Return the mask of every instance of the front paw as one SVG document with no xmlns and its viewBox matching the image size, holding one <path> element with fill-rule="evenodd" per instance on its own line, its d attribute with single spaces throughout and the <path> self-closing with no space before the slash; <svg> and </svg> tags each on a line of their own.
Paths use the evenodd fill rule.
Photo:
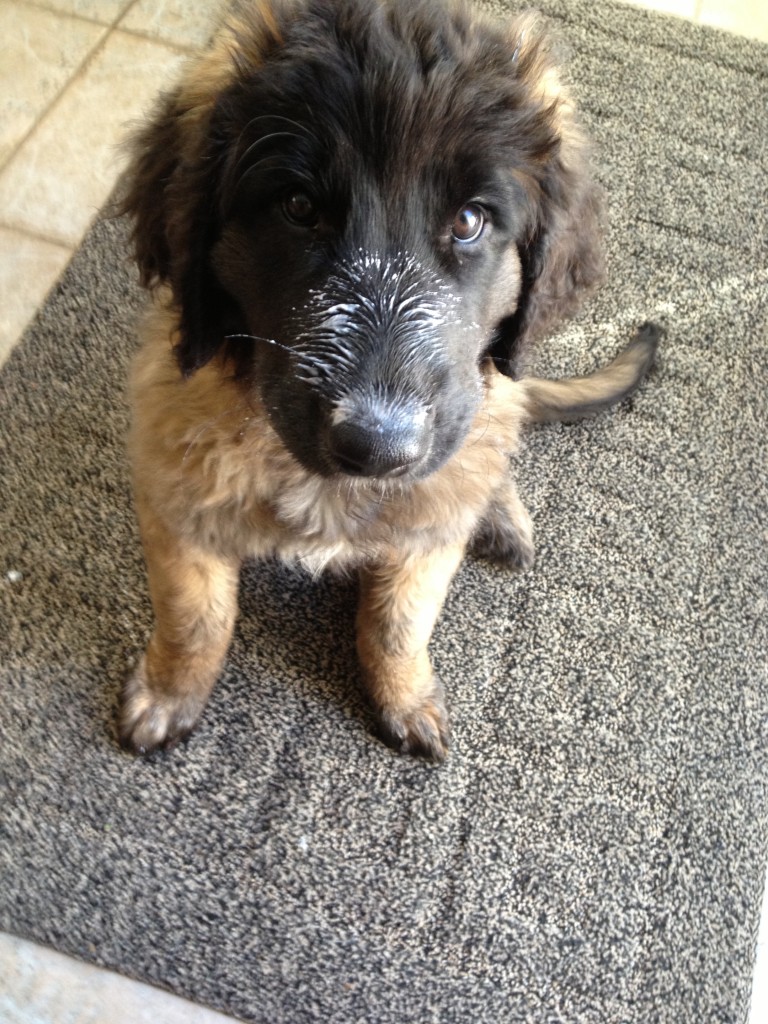
<svg viewBox="0 0 768 1024">
<path fill-rule="evenodd" d="M 380 736 L 386 744 L 401 753 L 420 756 L 437 763 L 444 761 L 447 755 L 450 741 L 448 716 L 443 697 L 442 686 L 436 681 L 433 692 L 417 706 L 406 709 L 383 708 L 379 713 L 379 728 Z"/>
<path fill-rule="evenodd" d="M 524 509 L 513 517 L 504 507 L 498 506 L 491 508 L 480 526 L 471 543 L 471 550 L 474 555 L 488 560 L 497 565 L 518 571 L 530 569 L 534 563 L 535 553 L 532 523 Z"/>
<path fill-rule="evenodd" d="M 205 702 L 195 695 L 171 695 L 151 688 L 147 675 L 146 655 L 123 685 L 118 725 L 120 743 L 124 748 L 143 755 L 149 754 L 160 748 L 171 748 L 194 728 L 203 710 Z"/>
</svg>

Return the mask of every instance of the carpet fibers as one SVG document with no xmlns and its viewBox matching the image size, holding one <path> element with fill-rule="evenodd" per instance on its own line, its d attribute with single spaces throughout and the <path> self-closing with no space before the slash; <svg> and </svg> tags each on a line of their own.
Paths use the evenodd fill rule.
<svg viewBox="0 0 768 1024">
<path fill-rule="evenodd" d="M 520 488 L 537 524 L 535 569 L 517 577 L 467 559 L 451 591 L 431 648 L 452 708 L 453 748 L 446 765 L 433 767 L 395 755 L 373 738 L 358 690 L 352 635 L 355 593 L 352 581 L 306 576 L 275 564 L 251 564 L 243 570 L 240 620 L 231 656 L 200 727 L 186 745 L 146 762 L 119 751 L 113 730 L 118 687 L 148 635 L 150 610 L 124 461 L 125 379 L 141 297 L 126 256 L 125 225 L 101 220 L 0 376 L 0 625 L 2 813 L 0 927 L 256 1022 L 562 1024 L 743 1022 L 746 1017 L 768 835 L 768 445 L 766 441 L 768 302 L 766 183 L 768 179 L 768 48 L 603 0 L 542 3 L 565 41 L 610 201 L 609 281 L 582 316 L 540 349 L 538 371 L 577 374 L 605 361 L 643 318 L 662 319 L 668 331 L 656 370 L 633 400 L 584 424 L 531 429 L 517 464 Z"/>
</svg>

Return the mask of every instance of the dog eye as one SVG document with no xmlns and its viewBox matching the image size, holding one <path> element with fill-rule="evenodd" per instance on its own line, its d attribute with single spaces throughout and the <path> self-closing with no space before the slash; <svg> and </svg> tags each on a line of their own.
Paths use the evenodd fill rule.
<svg viewBox="0 0 768 1024">
<path fill-rule="evenodd" d="M 307 193 L 297 190 L 287 194 L 282 203 L 282 209 L 285 217 L 290 223 L 304 227 L 312 227 L 316 225 L 318 220 L 318 211 L 313 201 Z"/>
<path fill-rule="evenodd" d="M 476 241 L 483 233 L 486 223 L 486 216 L 482 208 L 478 204 L 470 203 L 462 207 L 455 216 L 452 227 L 452 238 L 459 243 L 466 243 Z"/>
</svg>

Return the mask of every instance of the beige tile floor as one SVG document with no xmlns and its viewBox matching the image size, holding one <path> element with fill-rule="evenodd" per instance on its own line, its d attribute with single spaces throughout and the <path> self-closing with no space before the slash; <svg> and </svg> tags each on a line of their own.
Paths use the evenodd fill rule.
<svg viewBox="0 0 768 1024">
<path fill-rule="evenodd" d="M 172 78 L 184 56 L 204 41 L 216 18 L 218 3 L 207 0 L 0 0 L 0 359 L 2 363 L 60 275 L 113 186 L 123 162 L 118 145 L 128 123 L 140 117 L 161 85 Z M 181 1024 L 215 1024 L 227 1018 L 10 936 L 0 936 L 0 1019 L 6 1024 Z M 768 41 L 768 0 L 629 0 L 658 10 Z M 768 1023 L 768 912 L 761 932 L 751 1024 Z"/>
<path fill-rule="evenodd" d="M 184 56 L 204 41 L 215 19 L 217 4 L 187 0 L 0 0 L 0 293 L 0 364 L 5 358 L 63 270 L 91 222 L 107 198 L 123 165 L 119 144 L 131 122 L 140 118 L 163 83 L 171 80 Z"/>
</svg>

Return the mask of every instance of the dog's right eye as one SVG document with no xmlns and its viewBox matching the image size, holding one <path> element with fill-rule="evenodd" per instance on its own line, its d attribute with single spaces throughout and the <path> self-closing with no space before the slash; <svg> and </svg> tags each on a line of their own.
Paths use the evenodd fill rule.
<svg viewBox="0 0 768 1024">
<path fill-rule="evenodd" d="M 314 227 L 318 221 L 318 210 L 310 196 L 305 192 L 297 190 L 287 194 L 282 201 L 282 210 L 285 217 L 290 223 L 303 227 Z"/>
<path fill-rule="evenodd" d="M 455 216 L 452 226 L 452 236 L 455 241 L 464 244 L 476 241 L 483 233 L 486 223 L 486 215 L 482 207 L 476 203 L 469 203 L 460 209 Z"/>
</svg>

